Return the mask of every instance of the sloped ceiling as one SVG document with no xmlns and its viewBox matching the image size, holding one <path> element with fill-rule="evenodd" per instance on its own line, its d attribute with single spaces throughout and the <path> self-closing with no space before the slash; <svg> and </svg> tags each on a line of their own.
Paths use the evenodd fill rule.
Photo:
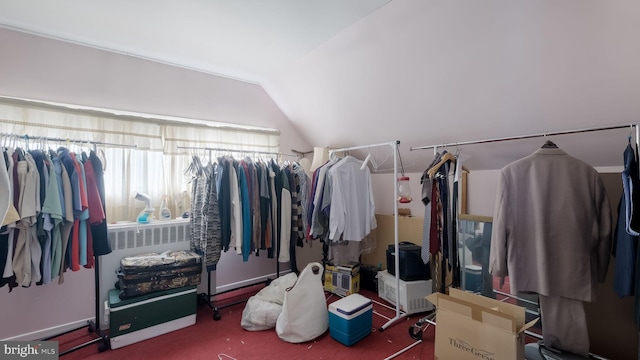
<svg viewBox="0 0 640 360">
<path fill-rule="evenodd" d="M 322 1 L 275 0 L 267 1 L 96 1 L 62 0 L 54 2 L 26 1 L 0 1 L 0 25 L 260 83 L 311 145 L 341 147 L 400 140 L 403 162 L 407 171 L 421 171 L 431 161 L 432 151 L 410 151 L 408 147 L 640 122 L 640 3 L 626 0 L 542 1 L 468 0 Z M 619 166 L 630 129 L 549 137 L 567 152 L 596 166 Z M 466 154 L 466 165 L 472 169 L 497 169 L 537 149 L 545 140 L 535 139 L 448 148 Z M 371 150 L 380 163 L 388 156 L 384 149 Z M 380 167 L 389 169 L 390 160 Z"/>
</svg>

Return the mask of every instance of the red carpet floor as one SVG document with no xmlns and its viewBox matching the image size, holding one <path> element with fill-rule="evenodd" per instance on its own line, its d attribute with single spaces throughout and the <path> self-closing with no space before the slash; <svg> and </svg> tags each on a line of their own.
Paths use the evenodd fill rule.
<svg viewBox="0 0 640 360">
<path fill-rule="evenodd" d="M 388 320 L 374 313 L 372 334 L 348 348 L 330 337 L 329 331 L 313 341 L 300 344 L 293 344 L 281 341 L 274 330 L 255 332 L 246 331 L 240 326 L 241 316 L 245 304 L 241 303 L 221 309 L 221 320 L 214 322 L 211 309 L 206 305 L 199 306 L 195 325 L 118 349 L 98 353 L 98 346 L 94 344 L 63 356 L 64 360 L 79 359 L 101 360 L 106 359 L 233 359 L 241 360 L 250 359 L 385 359 L 417 341 L 409 336 L 409 328 L 426 314 L 415 314 L 399 320 L 383 332 L 377 330 Z M 434 326 L 429 326 L 423 333 L 423 341 L 394 359 L 434 359 Z M 59 341 L 60 352 L 92 338 L 84 329 L 53 340 Z M 392 319 L 395 315 L 395 311 L 374 302 L 374 311 Z M 361 294 L 375 301 L 387 304 L 373 292 L 362 290 Z M 224 306 L 224 301 L 233 302 L 238 301 L 232 297 L 216 302 L 216 306 Z M 329 297 L 328 303 L 335 301 L 340 298 L 335 295 Z M 244 294 L 243 298 L 247 298 L 252 294 Z"/>
</svg>

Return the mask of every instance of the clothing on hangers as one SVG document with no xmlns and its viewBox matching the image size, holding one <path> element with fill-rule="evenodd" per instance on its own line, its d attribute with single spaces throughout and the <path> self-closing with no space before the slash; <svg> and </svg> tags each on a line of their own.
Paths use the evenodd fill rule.
<svg viewBox="0 0 640 360">
<path fill-rule="evenodd" d="M 459 273 L 460 265 L 457 244 L 457 231 L 456 227 L 458 187 L 457 180 L 462 167 L 453 154 L 445 151 L 441 154 L 437 153 L 432 162 L 423 173 L 421 177 L 422 189 L 422 201 L 425 207 L 421 256 L 423 263 L 430 263 L 431 275 L 433 282 L 433 291 L 445 292 L 448 286 L 459 287 L 461 282 Z M 453 183 L 450 183 L 450 175 L 453 175 Z"/>
<path fill-rule="evenodd" d="M 279 262 L 291 262 L 292 268 L 296 268 L 295 255 L 295 246 L 303 246 L 304 229 L 301 225 L 306 214 L 301 203 L 300 189 L 301 175 L 294 170 L 301 167 L 296 163 L 279 166 L 273 158 L 268 164 L 263 160 L 255 161 L 248 156 L 239 161 L 229 156 L 220 156 L 210 178 L 206 178 L 207 166 L 202 167 L 198 157 L 194 156 L 185 173 L 191 176 L 193 198 L 191 222 L 192 249 L 206 257 L 210 249 L 218 249 L 216 245 L 206 244 L 205 231 L 210 228 L 200 208 L 207 208 L 207 200 L 203 200 L 207 181 L 211 183 L 216 192 L 220 229 L 219 242 L 222 252 L 233 248 L 237 254 L 242 256 L 244 261 L 249 261 L 251 253 L 258 257 L 261 250 L 267 250 L 267 258 L 278 257 Z M 216 264 L 205 261 L 214 271 L 220 254 L 214 254 Z"/>
<path fill-rule="evenodd" d="M 59 284 L 64 282 L 63 272 L 70 268 L 74 272 L 82 267 L 93 268 L 93 255 L 102 255 L 111 251 L 106 232 L 106 220 L 104 216 L 104 196 L 98 188 L 97 177 L 89 157 L 85 154 L 76 154 L 65 148 L 60 148 L 59 152 L 37 148 L 40 144 L 32 144 L 30 150 L 2 148 L 2 158 L 9 161 L 4 168 L 9 179 L 8 195 L 12 202 L 10 207 L 15 211 L 11 218 L 5 216 L 0 234 L 9 246 L 0 247 L 0 268 L 2 272 L 1 286 L 8 284 L 11 289 L 16 286 L 47 285 L 57 278 Z M 101 226 L 94 236 L 90 229 L 93 225 Z M 68 172 L 72 172 L 73 182 L 71 182 Z"/>
<path fill-rule="evenodd" d="M 490 259 L 490 273 L 503 279 L 508 274 L 511 292 L 534 292 L 549 298 L 548 306 L 565 303 L 569 300 L 594 301 L 596 281 L 604 281 L 608 267 L 611 245 L 611 211 L 602 179 L 593 167 L 569 155 L 559 148 L 540 148 L 530 155 L 506 166 L 500 172 L 493 222 Z M 573 329 L 574 323 L 555 324 L 551 319 L 543 322 L 543 333 L 545 344 L 557 344 L 557 348 L 579 354 L 588 354 L 588 336 L 580 340 L 546 338 L 554 334 L 567 334 L 563 325 Z M 552 313 L 554 309 L 542 308 L 543 314 Z M 559 327 L 553 331 L 547 326 L 552 325 Z M 575 318 L 575 324 L 579 324 L 581 319 Z M 563 261 L 553 261 L 556 257 Z"/>
</svg>

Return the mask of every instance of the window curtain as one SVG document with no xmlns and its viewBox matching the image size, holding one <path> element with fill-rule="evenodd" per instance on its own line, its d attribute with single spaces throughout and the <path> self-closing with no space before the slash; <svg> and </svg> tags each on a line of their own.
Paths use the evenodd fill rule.
<svg viewBox="0 0 640 360">
<path fill-rule="evenodd" d="M 89 142 L 104 143 L 97 146 L 97 152 L 103 159 L 108 222 L 123 221 L 134 221 L 145 204 L 132 198 L 136 191 L 148 194 L 156 211 L 156 218 L 163 198 L 171 211 L 173 217 L 178 217 L 189 209 L 190 178 L 184 174 L 193 154 L 209 159 L 217 155 L 203 149 L 211 147 L 233 149 L 249 153 L 254 151 L 279 153 L 279 130 L 268 129 L 189 119 L 183 119 L 92 109 L 71 105 L 36 102 L 28 100 L 0 98 L 0 122 L 3 134 L 15 134 L 19 137 L 2 137 L 5 147 L 9 141 L 23 147 L 28 140 L 32 149 L 37 146 L 55 149 L 60 146 L 65 146 L 76 152 L 93 149 Z M 67 139 L 63 141 L 46 141 L 43 137 Z M 117 146 L 118 144 L 136 146 L 132 147 Z"/>
</svg>

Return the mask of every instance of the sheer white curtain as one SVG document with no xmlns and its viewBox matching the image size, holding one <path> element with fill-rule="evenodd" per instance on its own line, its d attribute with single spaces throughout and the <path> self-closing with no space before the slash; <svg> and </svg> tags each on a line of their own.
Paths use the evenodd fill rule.
<svg viewBox="0 0 640 360">
<path fill-rule="evenodd" d="M 136 146 L 132 148 L 109 145 L 98 145 L 98 153 L 103 160 L 108 222 L 123 221 L 135 221 L 137 215 L 144 207 L 144 203 L 133 199 L 133 193 L 137 191 L 150 195 L 157 216 L 161 200 L 165 198 L 174 218 L 189 209 L 190 183 L 184 172 L 194 154 L 207 155 L 202 149 L 209 147 L 236 149 L 249 152 L 254 151 L 279 152 L 279 131 L 272 129 L 255 128 L 230 124 L 212 123 L 189 119 L 163 118 L 159 116 L 126 113 L 122 115 L 110 110 L 80 108 L 73 105 L 45 103 L 19 99 L 0 98 L 0 116 L 1 132 L 19 135 L 28 135 L 32 141 L 39 141 L 38 137 L 70 139 L 62 142 L 49 142 L 49 147 L 65 146 L 74 151 L 80 150 L 78 141 L 128 145 Z"/>
</svg>

